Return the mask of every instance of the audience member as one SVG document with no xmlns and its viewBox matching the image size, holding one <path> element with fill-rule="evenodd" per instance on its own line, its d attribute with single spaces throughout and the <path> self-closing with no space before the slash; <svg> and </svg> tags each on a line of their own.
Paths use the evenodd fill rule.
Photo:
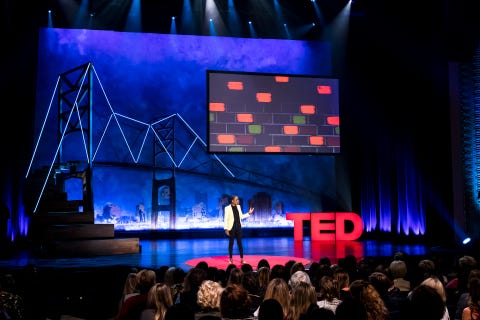
<svg viewBox="0 0 480 320">
<path fill-rule="evenodd" d="M 416 269 L 414 271 L 413 278 L 411 282 L 411 287 L 415 287 L 419 285 L 426 279 L 432 276 L 436 276 L 436 272 L 435 263 L 430 259 L 423 259 L 418 262 Z"/>
<path fill-rule="evenodd" d="M 164 320 L 166 312 L 169 308 L 173 306 L 173 302 L 172 297 L 169 286 L 163 283 L 157 283 L 151 287 L 148 293 L 146 307 L 141 313 L 140 320 Z"/>
<path fill-rule="evenodd" d="M 271 270 L 270 279 L 277 278 L 281 278 L 285 280 L 288 284 L 289 277 L 290 279 L 290 274 L 288 273 L 286 267 L 284 266 L 286 265 L 276 264 L 272 266 Z"/>
<path fill-rule="evenodd" d="M 320 281 L 317 305 L 321 308 L 324 308 L 330 310 L 335 313 L 337 308 L 341 301 L 338 297 L 338 292 L 334 284 L 333 278 L 327 276 L 323 276 Z"/>
<path fill-rule="evenodd" d="M 296 262 L 291 266 L 290 271 L 290 275 L 293 275 L 295 272 L 300 271 L 305 271 L 305 266 L 300 262 Z"/>
<path fill-rule="evenodd" d="M 350 282 L 349 273 L 345 270 L 341 268 L 339 268 L 334 271 L 333 276 L 335 285 L 338 291 L 338 298 L 341 300 L 345 299 L 345 297 L 347 297 L 351 296 L 350 289 Z"/>
<path fill-rule="evenodd" d="M 121 298 L 119 302 L 119 311 L 125 300 L 127 300 L 131 296 L 139 294 L 137 287 L 138 282 L 137 278 L 137 274 L 133 272 L 129 272 L 131 273 L 128 273 L 126 278 L 125 281 Z"/>
<path fill-rule="evenodd" d="M 156 275 L 155 271 L 148 269 L 141 269 L 137 274 L 137 288 L 139 292 L 139 295 L 134 295 L 125 300 L 120 309 L 115 319 L 118 320 L 124 320 L 139 319 L 142 312 L 147 306 L 147 301 L 148 295 L 150 288 L 156 284 Z"/>
<path fill-rule="evenodd" d="M 271 298 L 263 301 L 262 302 L 259 307 L 257 319 L 260 320 L 284 320 L 284 315 L 283 311 L 282 306 L 278 300 Z"/>
<path fill-rule="evenodd" d="M 253 317 L 250 306 L 250 299 L 247 290 L 241 285 L 235 284 L 227 285 L 221 295 L 220 304 L 220 311 L 222 318 L 235 319 L 243 319 Z"/>
<path fill-rule="evenodd" d="M 240 285 L 244 284 L 243 283 L 244 273 L 241 269 L 236 267 L 231 270 L 229 277 L 227 281 L 227 285 L 235 284 Z"/>
<path fill-rule="evenodd" d="M 197 263 L 195 267 L 198 268 L 205 270 L 205 272 L 209 273 L 208 272 L 208 268 L 209 266 L 207 262 L 203 260 Z"/>
<path fill-rule="evenodd" d="M 290 289 L 288 285 L 284 279 L 280 278 L 274 278 L 268 283 L 265 293 L 264 300 L 269 299 L 274 299 L 278 300 L 281 305 L 283 310 L 284 318 L 286 318 L 288 314 L 289 310 L 290 298 Z M 254 312 L 254 316 L 258 316 L 259 309 Z"/>
<path fill-rule="evenodd" d="M 464 293 L 461 294 L 457 301 L 455 305 L 455 312 L 454 319 L 457 320 L 461 320 L 463 310 L 468 306 L 470 297 L 470 291 L 472 290 L 472 286 L 471 282 L 476 282 L 472 285 L 475 287 L 478 283 L 480 280 L 477 281 L 476 279 L 480 279 L 480 269 L 473 269 L 472 271 L 471 269 L 468 279 L 468 285 L 467 283 L 468 292 Z M 448 298 L 448 292 L 447 294 L 447 300 Z"/>
<path fill-rule="evenodd" d="M 270 282 L 270 269 L 266 267 L 261 267 L 261 268 L 257 270 L 257 276 L 259 287 L 259 294 L 262 299 L 264 298 L 265 292 L 269 282 Z"/>
<path fill-rule="evenodd" d="M 425 285 L 434 288 L 439 294 L 444 304 L 444 313 L 442 319 L 443 320 L 448 320 L 450 319 L 448 309 L 446 305 L 446 300 L 447 300 L 445 288 L 443 283 L 438 277 L 434 276 L 431 276 L 427 278 L 421 283 L 421 285 Z"/>
<path fill-rule="evenodd" d="M 314 286 L 307 282 L 301 281 L 292 288 L 290 298 L 290 305 L 288 314 L 286 320 L 300 320 L 301 314 L 306 314 L 308 310 L 312 305 L 316 305 L 317 301 L 317 297 L 316 292 Z M 296 272 L 301 272 L 300 270 Z"/>
<path fill-rule="evenodd" d="M 5 288 L 5 279 L 7 278 L 3 274 L 0 283 L 0 319 L 11 320 L 20 320 L 24 319 L 25 315 L 25 306 L 23 297 L 17 293 L 7 291 Z"/>
<path fill-rule="evenodd" d="M 468 255 L 464 255 L 458 259 L 456 265 L 454 268 L 456 272 L 456 276 L 449 281 L 447 283 L 445 287 L 451 300 L 457 302 L 461 295 L 468 292 L 468 280 L 471 270 L 478 268 L 477 261 L 473 256 Z"/>
<path fill-rule="evenodd" d="M 221 295 L 224 289 L 220 283 L 210 280 L 204 280 L 200 286 L 197 295 L 197 303 L 200 309 L 195 313 L 195 318 L 198 319 L 207 315 L 210 315 L 220 317 L 220 301 Z"/>
<path fill-rule="evenodd" d="M 170 287 L 170 290 L 172 295 L 172 299 L 174 303 L 178 303 L 180 298 L 180 294 L 183 290 L 183 283 L 185 279 L 186 274 L 184 270 L 182 268 L 176 267 L 171 267 L 169 268 L 168 268 L 164 275 L 164 283 Z"/>
<path fill-rule="evenodd" d="M 270 269 L 270 264 L 267 259 L 263 258 L 259 260 L 257 264 L 257 272 L 260 268 L 265 267 L 269 269 Z"/>
<path fill-rule="evenodd" d="M 307 272 L 303 271 L 296 271 L 296 272 L 292 274 L 288 282 L 288 284 L 291 290 L 294 290 L 297 285 L 303 282 L 306 283 L 311 284 L 311 280 L 310 277 Z"/>
<path fill-rule="evenodd" d="M 480 279 L 476 277 L 472 277 L 468 284 L 468 292 L 469 296 L 468 301 L 468 305 L 461 310 L 461 320 L 475 320 L 480 319 Z"/>
<path fill-rule="evenodd" d="M 243 263 L 240 268 L 244 273 L 251 272 L 253 271 L 253 268 L 251 264 L 247 263 Z"/>
<path fill-rule="evenodd" d="M 243 287 L 247 290 L 250 298 L 251 304 L 250 308 L 252 313 L 256 311 L 258 308 L 260 304 L 263 300 L 263 297 L 260 296 L 259 291 L 259 284 L 256 272 L 251 271 L 244 274 L 244 275 L 242 283 Z"/>
<path fill-rule="evenodd" d="M 407 274 L 407 265 L 405 261 L 396 259 L 390 263 L 389 268 L 391 274 L 393 278 L 394 286 L 398 288 L 401 292 L 403 292 L 405 296 L 411 291 L 411 285 L 409 280 L 405 279 L 405 278 Z"/>
<path fill-rule="evenodd" d="M 440 295 L 437 290 L 427 285 L 420 285 L 415 287 L 408 296 L 407 302 L 405 306 L 402 310 L 402 319 L 415 320 L 440 320 L 443 318 L 445 310 L 445 305 Z"/>
<path fill-rule="evenodd" d="M 398 288 L 394 286 L 393 281 L 385 273 L 376 271 L 371 273 L 368 278 L 368 280 L 375 288 L 378 292 L 389 312 L 391 320 L 399 319 L 402 306 L 406 299 L 406 296 L 402 294 Z"/>
<path fill-rule="evenodd" d="M 194 312 L 200 311 L 197 301 L 197 295 L 199 288 L 202 283 L 207 277 L 207 272 L 202 268 L 198 268 L 194 267 L 189 270 L 186 275 L 184 281 L 183 290 L 180 294 L 179 300 L 181 303 L 188 304 Z"/>
<path fill-rule="evenodd" d="M 364 305 L 367 315 L 367 319 L 372 320 L 384 320 L 389 319 L 389 314 L 388 310 L 375 287 L 368 281 L 358 279 L 354 281 L 350 284 L 350 291 L 352 296 Z"/>
</svg>

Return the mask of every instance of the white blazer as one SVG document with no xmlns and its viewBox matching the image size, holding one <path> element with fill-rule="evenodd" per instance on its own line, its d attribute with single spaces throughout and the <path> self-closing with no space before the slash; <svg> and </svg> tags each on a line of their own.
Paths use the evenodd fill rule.
<svg viewBox="0 0 480 320">
<path fill-rule="evenodd" d="M 231 204 L 227 206 L 226 206 L 224 210 L 225 211 L 224 222 L 224 230 L 229 230 L 229 231 L 233 228 L 234 220 L 232 205 Z M 250 214 L 246 213 L 242 213 L 241 207 L 242 206 L 238 205 L 237 206 L 239 212 L 240 220 L 240 225 L 242 220 L 243 219 L 250 217 Z"/>
</svg>

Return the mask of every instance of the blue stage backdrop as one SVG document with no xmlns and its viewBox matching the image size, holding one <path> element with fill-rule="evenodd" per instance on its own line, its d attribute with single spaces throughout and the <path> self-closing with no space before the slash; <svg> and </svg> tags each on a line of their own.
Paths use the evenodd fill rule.
<svg viewBox="0 0 480 320">
<path fill-rule="evenodd" d="M 228 204 L 230 195 L 238 194 L 244 212 L 251 206 L 255 207 L 255 215 L 245 221 L 246 228 L 292 227 L 293 223 L 285 219 L 285 212 L 314 212 L 351 210 L 348 184 L 338 165 L 341 155 L 244 154 L 210 154 L 206 146 L 208 113 L 207 96 L 207 70 L 288 74 L 332 77 L 330 43 L 315 41 L 309 41 L 135 33 L 89 30 L 44 28 L 40 30 L 35 138 L 38 147 L 32 161 L 33 169 L 51 165 L 61 149 L 61 161 L 86 163 L 88 159 L 82 136 L 67 135 L 62 139 L 60 148 L 57 134 L 58 112 L 58 76 L 86 63 L 91 71 L 91 86 L 92 116 L 90 125 L 92 146 L 93 197 L 96 223 L 115 223 L 116 230 L 184 229 L 223 228 L 223 207 Z M 78 184 L 75 180 L 65 186 L 71 200 L 81 197 Z M 74 111 L 68 122 L 79 118 Z"/>
</svg>

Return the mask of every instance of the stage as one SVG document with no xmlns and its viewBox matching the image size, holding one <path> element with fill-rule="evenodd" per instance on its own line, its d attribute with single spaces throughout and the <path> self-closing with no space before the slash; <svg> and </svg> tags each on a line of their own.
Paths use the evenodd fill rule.
<svg viewBox="0 0 480 320">
<path fill-rule="evenodd" d="M 177 266 L 188 270 L 201 260 L 207 261 L 210 265 L 222 268 L 226 268 L 228 264 L 228 238 L 159 239 L 149 239 L 140 239 L 141 252 L 137 254 L 132 254 L 86 257 L 76 257 L 73 252 L 71 257 L 45 257 L 39 251 L 24 245 L 11 250 L 12 252 L 0 260 L 0 268 L 21 268 L 27 265 L 34 265 L 38 268 L 66 268 L 124 266 L 138 266 L 157 269 L 163 266 Z M 359 259 L 363 257 L 392 257 L 395 252 L 402 251 L 411 256 L 423 256 L 429 254 L 429 247 L 422 244 L 397 244 L 372 240 L 362 241 L 339 241 L 335 242 L 323 241 L 310 241 L 307 237 L 302 241 L 294 241 L 291 236 L 280 237 L 245 237 L 243 241 L 245 260 L 255 268 L 258 261 L 262 258 L 269 258 L 281 263 L 292 259 L 300 261 L 306 265 L 327 256 L 334 263 L 348 254 L 352 254 Z M 234 263 L 240 264 L 236 243 L 234 249 Z"/>
</svg>

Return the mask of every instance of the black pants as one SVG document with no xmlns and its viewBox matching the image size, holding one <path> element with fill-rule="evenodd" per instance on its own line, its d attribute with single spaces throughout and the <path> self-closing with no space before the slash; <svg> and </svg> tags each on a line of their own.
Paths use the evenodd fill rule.
<svg viewBox="0 0 480 320">
<path fill-rule="evenodd" d="M 236 239 L 239 252 L 240 258 L 243 259 L 243 255 L 242 234 L 242 230 L 241 226 L 235 226 L 235 224 L 231 230 L 230 229 L 229 245 L 228 249 L 229 251 L 229 255 L 230 259 L 232 258 L 234 241 Z"/>
</svg>

